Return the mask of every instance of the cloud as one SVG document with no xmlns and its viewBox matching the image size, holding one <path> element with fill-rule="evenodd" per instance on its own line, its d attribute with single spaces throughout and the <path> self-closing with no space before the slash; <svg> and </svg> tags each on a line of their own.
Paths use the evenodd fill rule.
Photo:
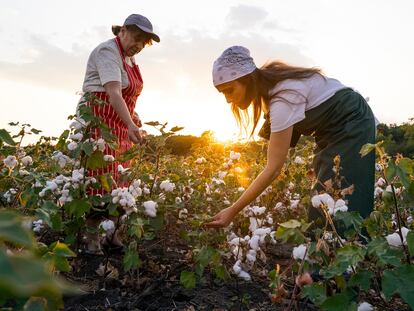
<svg viewBox="0 0 414 311">
<path fill-rule="evenodd" d="M 263 8 L 245 5 L 239 5 L 229 9 L 227 26 L 222 33 L 213 36 L 203 29 L 188 29 L 185 34 L 178 34 L 171 30 L 164 33 L 161 43 L 145 49 L 136 58 L 143 74 L 145 84 L 152 89 L 156 89 L 164 95 L 173 96 L 177 91 L 177 77 L 188 81 L 189 93 L 198 88 L 198 94 L 202 96 L 203 90 L 211 87 L 211 67 L 215 58 L 219 56 L 224 49 L 232 45 L 243 45 L 249 48 L 258 66 L 262 65 L 266 61 L 273 58 L 280 58 L 294 64 L 306 65 L 311 62 L 301 52 L 300 46 L 279 42 L 274 38 L 275 31 L 286 31 L 273 21 L 267 21 L 268 13 Z M 61 48 L 51 43 L 46 36 L 30 35 L 28 42 L 30 53 L 30 61 L 19 63 L 0 62 L 0 76 L 7 79 L 28 82 L 35 85 L 62 90 L 73 94 L 81 89 L 88 56 L 94 46 L 108 38 L 108 30 L 104 27 L 96 27 L 79 35 L 69 51 Z M 273 23 L 273 28 L 269 30 L 269 23 Z M 83 46 L 77 42 L 84 42 Z"/>
<path fill-rule="evenodd" d="M 263 22 L 267 16 L 268 12 L 262 8 L 254 6 L 246 5 L 238 5 L 230 8 L 230 12 L 227 16 L 227 21 L 230 28 L 239 29 L 250 29 Z"/>
</svg>

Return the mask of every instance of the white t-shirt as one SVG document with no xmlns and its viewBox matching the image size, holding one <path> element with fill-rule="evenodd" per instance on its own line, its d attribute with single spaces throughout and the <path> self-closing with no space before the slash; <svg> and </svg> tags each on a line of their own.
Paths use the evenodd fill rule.
<svg viewBox="0 0 414 311">
<path fill-rule="evenodd" d="M 291 79 L 285 80 L 277 84 L 274 88 L 269 91 L 270 98 L 269 105 L 269 112 L 271 127 L 271 132 L 279 132 L 299 122 L 305 118 L 305 111 L 316 107 L 334 95 L 338 91 L 347 87 L 337 80 L 332 78 L 326 77 L 319 74 L 313 74 L 310 78 L 298 80 Z M 278 91 L 282 91 L 279 94 L 275 95 Z"/>
<path fill-rule="evenodd" d="M 121 82 L 122 89 L 128 87 L 129 83 L 127 73 L 124 68 L 121 55 L 114 38 L 104 42 L 97 46 L 91 53 L 88 60 L 83 87 L 83 92 L 100 92 L 105 91 L 103 85 L 108 82 L 115 81 Z"/>
</svg>

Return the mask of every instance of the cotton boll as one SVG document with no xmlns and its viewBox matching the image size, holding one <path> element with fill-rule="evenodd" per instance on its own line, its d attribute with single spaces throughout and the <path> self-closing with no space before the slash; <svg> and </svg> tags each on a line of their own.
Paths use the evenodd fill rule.
<svg viewBox="0 0 414 311">
<path fill-rule="evenodd" d="M 376 187 L 374 191 L 374 197 L 378 197 L 382 194 L 384 190 L 382 188 L 378 187 Z"/>
<path fill-rule="evenodd" d="M 249 230 L 252 232 L 253 232 L 259 227 L 257 219 L 255 217 L 251 217 L 249 218 L 250 222 Z"/>
<path fill-rule="evenodd" d="M 128 173 L 129 169 L 130 168 L 124 168 L 120 163 L 117 168 L 118 172 L 122 175 L 124 175 Z"/>
<path fill-rule="evenodd" d="M 259 247 L 259 243 L 260 237 L 261 236 L 255 235 L 250 239 L 249 244 L 250 248 L 255 250 L 257 251 Z"/>
<path fill-rule="evenodd" d="M 115 160 L 114 156 L 107 154 L 109 155 L 104 155 L 103 160 L 107 162 L 113 162 Z"/>
<path fill-rule="evenodd" d="M 307 254 L 305 258 L 304 257 L 307 247 L 305 244 L 302 244 L 298 246 L 293 248 L 292 254 L 294 259 L 299 260 L 303 260 L 303 259 L 307 260 L 308 258 Z"/>
<path fill-rule="evenodd" d="M 372 305 L 366 302 L 362 302 L 358 307 L 357 311 L 373 311 L 374 309 Z"/>
<path fill-rule="evenodd" d="M 390 246 L 395 246 L 395 247 L 403 245 L 402 244 L 401 239 L 398 233 L 392 233 L 394 234 L 387 235 L 386 238 L 387 241 Z"/>
<path fill-rule="evenodd" d="M 256 260 L 256 254 L 257 254 L 256 250 L 252 249 L 251 249 L 247 252 L 246 257 L 246 259 L 251 262 L 254 263 Z"/>
<path fill-rule="evenodd" d="M 241 154 L 237 152 L 231 151 L 230 154 L 230 159 L 233 160 L 239 160 L 241 155 Z"/>
<path fill-rule="evenodd" d="M 271 232 L 271 228 L 260 228 L 256 229 L 253 233 L 253 235 L 258 235 L 260 236 L 268 234 Z"/>
<path fill-rule="evenodd" d="M 321 202 L 324 204 L 329 208 L 334 208 L 335 206 L 335 202 L 331 196 L 329 194 L 325 193 L 321 195 L 320 196 Z"/>
<path fill-rule="evenodd" d="M 145 214 L 151 217 L 156 217 L 156 213 L 157 203 L 153 201 L 147 201 L 143 203 L 143 205 L 145 209 Z"/>
<path fill-rule="evenodd" d="M 253 206 L 251 209 L 251 210 L 253 213 L 253 214 L 257 216 L 258 215 L 263 215 L 261 214 L 265 213 L 266 209 L 266 207 Z"/>
<path fill-rule="evenodd" d="M 313 196 L 311 200 L 313 207 L 318 208 L 319 208 L 322 203 L 321 199 L 319 195 L 314 195 L 316 196 Z"/>
<path fill-rule="evenodd" d="M 205 158 L 203 157 L 199 157 L 201 158 L 196 159 L 195 163 L 197 164 L 201 164 L 207 162 Z"/>
<path fill-rule="evenodd" d="M 22 158 L 21 161 L 22 165 L 24 166 L 28 166 L 32 164 L 33 162 L 32 157 L 28 156 L 26 156 Z"/>
<path fill-rule="evenodd" d="M 279 209 L 283 208 L 283 203 L 282 202 L 278 202 L 275 206 L 275 209 Z"/>
<path fill-rule="evenodd" d="M 188 210 L 185 208 L 184 208 L 180 210 L 179 213 L 179 219 L 186 219 L 188 215 Z"/>
<path fill-rule="evenodd" d="M 297 156 L 296 156 L 294 160 L 294 163 L 300 165 L 302 165 L 306 163 L 301 157 Z"/>
<path fill-rule="evenodd" d="M 237 260 L 235 264 L 233 266 L 233 270 L 236 275 L 238 275 L 242 270 L 241 265 L 240 267 L 241 261 L 239 260 Z"/>
<path fill-rule="evenodd" d="M 73 142 L 70 142 L 67 146 L 68 150 L 72 151 L 76 149 L 78 146 L 78 144 L 77 143 L 72 141 Z"/>
<path fill-rule="evenodd" d="M 225 171 L 220 171 L 218 174 L 219 179 L 223 179 L 227 174 L 227 172 Z"/>
<path fill-rule="evenodd" d="M 3 161 L 4 165 L 8 167 L 9 169 L 13 169 L 18 163 L 18 162 L 15 156 L 10 155 L 6 157 Z"/>
<path fill-rule="evenodd" d="M 295 207 L 296 209 L 300 201 L 301 200 L 297 199 L 295 200 L 290 200 L 291 203 L 290 208 L 294 209 Z"/>
<path fill-rule="evenodd" d="M 234 238 L 227 243 L 231 246 L 239 246 L 240 243 L 242 239 L 238 237 L 237 237 L 235 238 Z"/>
<path fill-rule="evenodd" d="M 243 169 L 239 167 L 235 167 L 234 170 L 237 174 L 239 174 L 243 172 Z"/>
<path fill-rule="evenodd" d="M 73 141 L 78 141 L 78 142 L 82 140 L 83 136 L 83 135 L 80 131 L 79 133 L 73 134 L 72 133 L 69 137 L 69 139 L 75 140 Z"/>
<path fill-rule="evenodd" d="M 242 271 L 239 272 L 238 276 L 241 278 L 246 281 L 251 281 L 251 277 L 250 274 L 242 270 Z"/>
<path fill-rule="evenodd" d="M 380 177 L 375 184 L 375 186 L 382 187 L 386 184 L 386 181 L 381 177 Z"/>
<path fill-rule="evenodd" d="M 103 230 L 109 234 L 111 234 L 115 229 L 115 225 L 113 221 L 111 220 L 103 220 L 99 225 Z"/>
<path fill-rule="evenodd" d="M 174 190 L 175 186 L 175 184 L 170 182 L 169 180 L 165 180 L 161 182 L 159 188 L 160 186 L 160 190 L 167 192 L 172 192 Z"/>
</svg>

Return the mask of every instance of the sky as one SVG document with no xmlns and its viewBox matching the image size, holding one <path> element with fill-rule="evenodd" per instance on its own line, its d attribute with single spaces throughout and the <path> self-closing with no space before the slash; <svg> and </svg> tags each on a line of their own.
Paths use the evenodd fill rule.
<svg viewBox="0 0 414 311">
<path fill-rule="evenodd" d="M 144 79 L 144 88 L 135 107 L 143 122 L 152 121 L 167 122 L 171 126 L 184 126 L 183 134 L 199 135 L 206 130 L 213 130 L 217 139 L 235 138 L 239 132 L 225 98 L 213 87 L 211 75 L 212 63 L 230 45 L 242 45 L 248 48 L 258 67 L 275 58 L 299 66 L 320 67 L 326 75 L 337 79 L 369 98 L 369 103 L 380 122 L 402 124 L 414 116 L 414 94 L 413 90 L 414 20 L 412 16 L 414 4 L 411 0 L 384 1 L 380 0 L 255 0 L 163 1 L 157 0 L 141 1 L 74 0 L 70 1 L 50 0 L 31 1 L 27 0 L 12 1 L 0 0 L 0 35 L 1 39 L 0 60 L 0 128 L 10 128 L 6 125 L 13 120 L 28 123 L 48 136 L 57 136 L 70 125 L 67 116 L 73 114 L 80 96 L 88 55 L 98 44 L 112 38 L 111 25 L 121 24 L 130 13 L 139 13 L 149 18 L 162 41 L 144 49 L 136 58 Z"/>
</svg>

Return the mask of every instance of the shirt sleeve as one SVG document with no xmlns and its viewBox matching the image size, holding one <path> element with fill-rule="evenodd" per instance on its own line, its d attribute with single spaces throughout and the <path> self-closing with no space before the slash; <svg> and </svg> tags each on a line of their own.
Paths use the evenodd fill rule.
<svg viewBox="0 0 414 311">
<path fill-rule="evenodd" d="M 288 128 L 298 122 L 305 118 L 306 103 L 307 101 L 305 92 L 300 89 L 286 89 L 273 96 L 269 104 L 270 106 L 269 111 L 271 127 L 271 132 L 278 132 Z"/>
<path fill-rule="evenodd" d="M 122 83 L 121 72 L 121 65 L 123 65 L 119 63 L 119 52 L 107 46 L 104 46 L 97 51 L 96 56 L 96 64 L 97 70 L 103 87 L 107 82 L 115 81 Z"/>
</svg>

